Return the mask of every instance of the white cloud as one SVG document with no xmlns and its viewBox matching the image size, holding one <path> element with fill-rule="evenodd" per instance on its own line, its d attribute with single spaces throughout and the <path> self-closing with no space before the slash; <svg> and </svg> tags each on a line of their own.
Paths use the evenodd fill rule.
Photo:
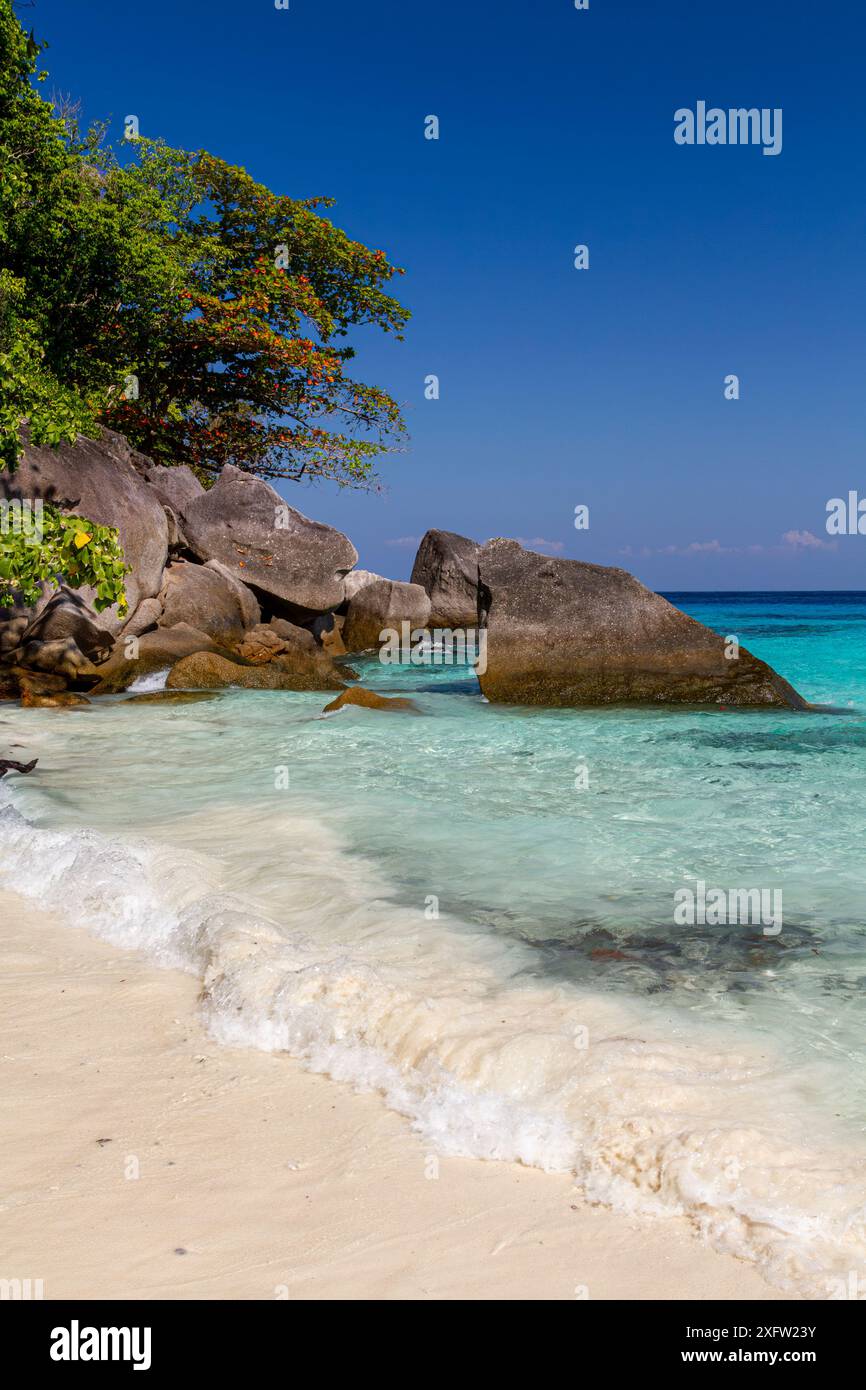
<svg viewBox="0 0 866 1390">
<path fill-rule="evenodd" d="M 782 540 L 785 545 L 798 549 L 837 549 L 834 541 L 824 541 L 807 530 L 790 530 L 783 535 Z"/>
<path fill-rule="evenodd" d="M 538 537 L 529 539 L 517 537 L 519 544 L 530 549 L 542 551 L 546 550 L 552 553 L 560 553 L 564 548 L 564 543 L 561 541 L 552 541 Z"/>
</svg>

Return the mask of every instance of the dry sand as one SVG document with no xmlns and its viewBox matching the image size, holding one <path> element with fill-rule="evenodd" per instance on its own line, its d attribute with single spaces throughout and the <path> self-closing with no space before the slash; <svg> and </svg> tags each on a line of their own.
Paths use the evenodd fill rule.
<svg viewBox="0 0 866 1390">
<path fill-rule="evenodd" d="M 418 1299 L 780 1299 L 752 1267 L 704 1247 L 681 1221 L 639 1222 L 585 1205 L 568 1179 L 512 1165 L 449 1158 L 436 1161 L 403 1119 L 387 1111 L 379 1098 L 304 1071 L 288 1057 L 218 1047 L 204 1032 L 197 1014 L 197 983 L 51 920 L 10 895 L 0 895 L 0 1011 L 3 1021 L 0 1097 L 4 1125 L 0 1161 L 0 1278 L 43 1279 L 45 1298 Z"/>
</svg>

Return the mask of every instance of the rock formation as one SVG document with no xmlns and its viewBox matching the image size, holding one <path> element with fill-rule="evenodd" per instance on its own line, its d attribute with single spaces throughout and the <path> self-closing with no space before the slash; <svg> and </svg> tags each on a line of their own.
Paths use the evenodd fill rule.
<svg viewBox="0 0 866 1390">
<path fill-rule="evenodd" d="M 475 541 L 452 532 L 430 529 L 423 537 L 412 569 L 411 582 L 422 586 L 429 597 L 431 606 L 429 624 L 433 628 L 475 627 L 477 620 L 478 562 L 480 547 Z"/>
<path fill-rule="evenodd" d="M 380 576 L 359 572 L 366 577 L 349 599 L 342 635 L 342 640 L 349 652 L 359 652 L 379 647 L 381 631 L 388 629 L 400 631 L 403 621 L 409 622 L 413 629 L 422 629 L 428 626 L 430 614 L 430 601 L 422 586 L 387 579 Z"/>
<path fill-rule="evenodd" d="M 335 529 L 311 520 L 287 504 L 268 484 L 232 466 L 226 466 L 213 487 L 182 506 L 181 522 L 190 549 L 201 562 L 217 560 L 237 579 L 253 589 L 270 613 L 304 622 L 339 606 L 345 599 L 345 577 L 357 562 L 357 551 L 348 539 Z"/>
<path fill-rule="evenodd" d="M 483 694 L 492 701 L 549 706 L 599 705 L 618 702 L 714 704 L 806 708 L 806 703 L 781 676 L 741 647 L 737 659 L 727 659 L 725 639 L 683 613 L 621 569 L 544 556 L 524 549 L 516 540 L 496 539 L 482 547 L 479 558 L 479 603 L 487 633 L 486 672 L 479 677 Z"/>
</svg>

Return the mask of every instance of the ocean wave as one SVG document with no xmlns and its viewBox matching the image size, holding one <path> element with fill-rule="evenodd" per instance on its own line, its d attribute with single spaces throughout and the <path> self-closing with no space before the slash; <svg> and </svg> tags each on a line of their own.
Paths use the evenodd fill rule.
<svg viewBox="0 0 866 1390">
<path fill-rule="evenodd" d="M 686 1215 L 714 1247 L 755 1262 L 780 1287 L 815 1297 L 844 1296 L 852 1273 L 866 1269 L 866 1187 L 861 1150 L 816 1107 L 821 1073 L 791 1066 L 766 1038 L 713 1031 L 676 1009 L 534 978 L 532 948 L 518 941 L 398 904 L 369 861 L 347 853 L 328 827 L 310 818 L 224 806 L 171 822 L 171 842 L 44 827 L 20 816 L 7 789 L 0 789 L 0 883 L 119 946 L 143 951 L 158 965 L 190 971 L 201 980 L 205 1021 L 218 1042 L 290 1053 L 312 1070 L 380 1094 L 437 1153 L 524 1163 L 550 1172 L 570 1172 L 587 1199 L 639 1215 Z"/>
</svg>

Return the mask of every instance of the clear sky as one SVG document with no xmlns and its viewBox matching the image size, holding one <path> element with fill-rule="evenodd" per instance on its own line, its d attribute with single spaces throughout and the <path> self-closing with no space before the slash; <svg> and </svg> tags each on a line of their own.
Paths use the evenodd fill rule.
<svg viewBox="0 0 866 1390">
<path fill-rule="evenodd" d="M 408 270 L 396 291 L 414 313 L 403 345 L 364 330 L 358 374 L 385 387 L 404 404 L 411 435 L 407 453 L 383 463 L 384 497 L 285 485 L 292 505 L 349 533 L 367 567 L 405 578 L 421 534 L 433 525 L 475 536 L 511 535 L 556 554 L 627 567 L 656 589 L 773 588 L 866 588 L 866 535 L 832 540 L 825 531 L 826 501 L 855 489 L 866 499 L 866 84 L 862 75 L 866 22 L 862 0 L 596 0 L 583 12 L 570 0 L 291 0 L 288 11 L 262 0 L 41 0 L 19 12 L 51 46 L 44 60 L 55 88 L 82 98 L 85 118 L 110 117 L 118 139 L 125 114 L 137 114 L 144 134 L 236 161 L 280 193 L 335 196 L 334 221 Z M 783 149 L 775 158 L 752 146 L 678 146 L 673 112 L 703 100 L 711 107 L 783 108 Z M 573 268 L 575 245 L 590 246 L 590 270 Z M 440 400 L 424 400 L 425 376 L 440 377 Z M 439 116 L 440 140 L 424 139 L 425 116 Z M 578 503 L 590 507 L 589 530 L 573 528 Z M 727 375 L 740 377 L 740 400 L 724 399 Z"/>
</svg>

